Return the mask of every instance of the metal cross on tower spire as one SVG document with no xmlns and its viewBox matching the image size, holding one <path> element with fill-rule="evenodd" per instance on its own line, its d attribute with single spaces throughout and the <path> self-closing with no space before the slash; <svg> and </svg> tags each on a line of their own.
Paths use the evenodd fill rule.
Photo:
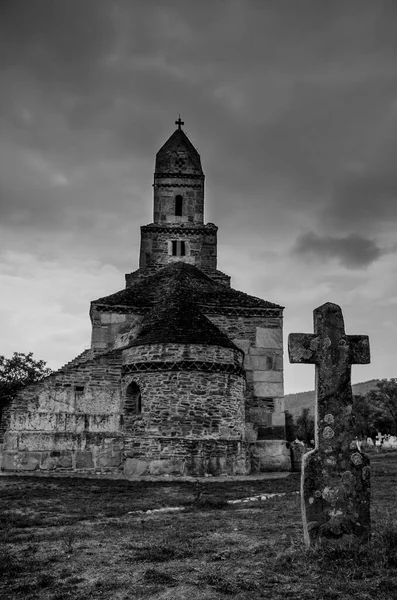
<svg viewBox="0 0 397 600">
<path fill-rule="evenodd" d="M 181 119 L 180 115 L 179 113 L 179 117 L 177 121 L 175 121 L 175 124 L 178 125 L 178 129 L 181 129 L 181 126 L 185 124 L 184 123 Z"/>
</svg>

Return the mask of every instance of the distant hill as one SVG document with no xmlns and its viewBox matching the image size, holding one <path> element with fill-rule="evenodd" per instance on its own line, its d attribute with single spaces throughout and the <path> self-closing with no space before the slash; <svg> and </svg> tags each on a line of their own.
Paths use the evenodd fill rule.
<svg viewBox="0 0 397 600">
<path fill-rule="evenodd" d="M 312 414 L 313 414 L 314 408 L 315 390 L 293 394 L 289 394 L 284 396 L 285 404 L 285 410 L 288 410 L 292 415 L 297 416 L 301 414 L 303 408 L 310 408 Z M 359 383 L 352 385 L 352 390 L 354 395 L 365 395 L 367 392 L 376 387 L 376 384 L 381 380 L 377 379 Z"/>
</svg>

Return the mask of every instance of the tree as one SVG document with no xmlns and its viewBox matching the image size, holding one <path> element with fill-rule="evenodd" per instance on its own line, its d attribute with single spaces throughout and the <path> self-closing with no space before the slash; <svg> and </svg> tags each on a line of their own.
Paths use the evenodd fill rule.
<svg viewBox="0 0 397 600">
<path fill-rule="evenodd" d="M 46 366 L 46 362 L 42 360 L 34 360 L 32 351 L 27 354 L 14 352 L 11 358 L 6 358 L 0 354 L 0 411 L 9 404 L 16 395 L 18 391 L 27 385 L 39 382 L 45 377 L 52 373 L 51 369 Z"/>
<path fill-rule="evenodd" d="M 368 399 L 366 396 L 359 394 L 353 396 L 353 406 L 352 410 L 354 417 L 355 434 L 359 439 L 370 437 L 375 440 L 379 428 L 378 423 L 378 412 Z"/>
<path fill-rule="evenodd" d="M 295 426 L 293 416 L 287 409 L 285 412 L 285 420 L 286 436 L 286 440 L 290 442 L 292 442 L 296 439 Z"/>
<path fill-rule="evenodd" d="M 371 408 L 372 418 L 377 429 L 385 433 L 397 434 L 397 378 L 392 378 L 389 380 L 383 379 L 376 384 L 376 388 L 371 390 L 366 394 L 366 398 Z"/>
<path fill-rule="evenodd" d="M 315 436 L 315 430 L 314 417 L 310 413 L 310 408 L 303 408 L 301 414 L 297 417 L 295 429 L 296 435 L 306 446 L 312 445 L 312 441 L 314 440 Z"/>
</svg>

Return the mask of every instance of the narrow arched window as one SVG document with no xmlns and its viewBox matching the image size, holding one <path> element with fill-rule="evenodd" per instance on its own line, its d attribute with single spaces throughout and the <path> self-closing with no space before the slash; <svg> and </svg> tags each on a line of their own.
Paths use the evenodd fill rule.
<svg viewBox="0 0 397 600">
<path fill-rule="evenodd" d="M 124 408 L 124 416 L 126 417 L 140 414 L 142 409 L 142 405 L 140 388 L 136 382 L 131 382 L 128 386 L 126 390 Z"/>
<path fill-rule="evenodd" d="M 175 198 L 175 216 L 182 216 L 183 199 L 182 195 L 177 195 Z"/>
</svg>

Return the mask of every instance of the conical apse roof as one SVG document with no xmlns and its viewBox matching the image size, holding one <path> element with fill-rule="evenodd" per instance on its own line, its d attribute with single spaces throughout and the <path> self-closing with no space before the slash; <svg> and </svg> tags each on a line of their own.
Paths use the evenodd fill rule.
<svg viewBox="0 0 397 600">
<path fill-rule="evenodd" d="M 137 336 L 129 345 L 136 346 L 145 344 L 168 343 L 216 345 L 234 349 L 238 349 L 229 338 L 214 325 L 200 310 L 186 291 L 173 283 L 167 294 L 144 318 L 140 331 Z"/>
</svg>

